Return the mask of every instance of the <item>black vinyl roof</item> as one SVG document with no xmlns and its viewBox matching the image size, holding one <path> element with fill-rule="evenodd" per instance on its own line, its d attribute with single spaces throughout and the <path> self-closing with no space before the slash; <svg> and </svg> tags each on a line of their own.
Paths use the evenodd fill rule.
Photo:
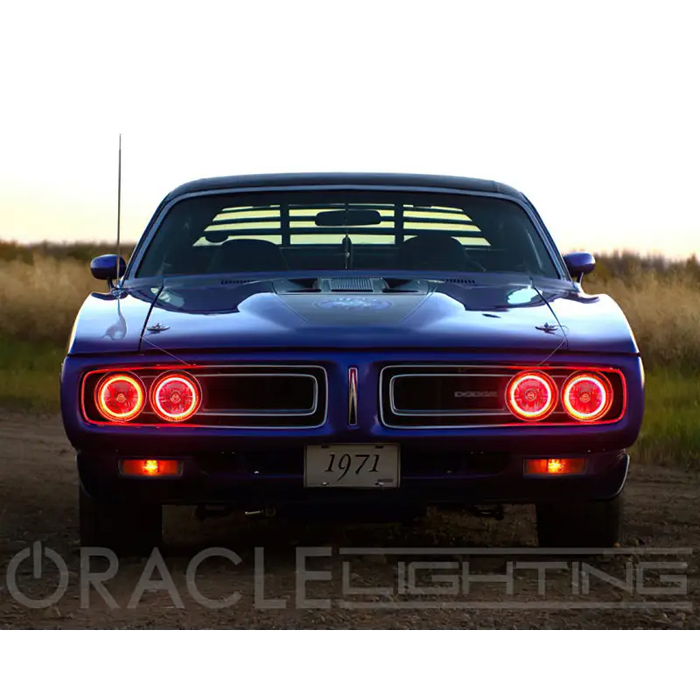
<svg viewBox="0 0 700 700">
<path fill-rule="evenodd" d="M 201 179 L 185 183 L 168 194 L 163 203 L 183 195 L 207 191 L 246 188 L 311 187 L 355 187 L 359 186 L 395 188 L 442 188 L 478 192 L 505 194 L 523 201 L 527 201 L 523 194 L 509 186 L 495 181 L 452 176 L 408 174 L 370 173 L 301 173 L 242 175 Z"/>
</svg>

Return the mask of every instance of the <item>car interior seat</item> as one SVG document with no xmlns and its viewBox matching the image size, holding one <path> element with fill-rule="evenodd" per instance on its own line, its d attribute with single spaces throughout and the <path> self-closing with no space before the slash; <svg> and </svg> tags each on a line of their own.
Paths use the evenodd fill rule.
<svg viewBox="0 0 700 700">
<path fill-rule="evenodd" d="M 413 270 L 420 269 L 442 271 L 466 271 L 468 267 L 464 249 L 461 243 L 451 235 L 436 233 L 434 234 L 421 234 L 409 239 L 402 243 L 399 250 L 397 268 Z"/>
<path fill-rule="evenodd" d="M 283 271 L 289 269 L 284 257 L 279 247 L 270 241 L 251 239 L 239 239 L 225 242 L 217 250 L 209 266 L 208 272 L 213 273 L 276 271 Z"/>
</svg>

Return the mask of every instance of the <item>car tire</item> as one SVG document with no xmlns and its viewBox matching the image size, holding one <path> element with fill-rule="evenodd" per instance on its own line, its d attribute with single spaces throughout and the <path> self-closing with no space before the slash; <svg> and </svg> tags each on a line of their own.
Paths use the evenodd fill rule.
<svg viewBox="0 0 700 700">
<path fill-rule="evenodd" d="M 79 488 L 79 518 L 81 547 L 102 547 L 110 549 L 120 556 L 139 555 L 149 555 L 154 547 L 162 545 L 162 509 L 160 505 L 123 503 L 105 501 L 90 496 L 81 484 Z"/>
<path fill-rule="evenodd" d="M 611 500 L 574 503 L 550 503 L 536 505 L 538 542 L 540 547 L 613 547 L 619 542 L 623 510 L 623 497 L 619 495 Z"/>
</svg>

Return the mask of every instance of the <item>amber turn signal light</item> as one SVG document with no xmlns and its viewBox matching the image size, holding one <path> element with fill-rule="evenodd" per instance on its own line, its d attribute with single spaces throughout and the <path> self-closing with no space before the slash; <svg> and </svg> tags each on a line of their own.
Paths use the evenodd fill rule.
<svg viewBox="0 0 700 700">
<path fill-rule="evenodd" d="M 181 473 L 181 462 L 177 460 L 159 459 L 127 459 L 121 461 L 120 466 L 121 474 L 127 476 L 153 477 L 162 476 L 179 476 Z"/>
<path fill-rule="evenodd" d="M 579 474 L 585 472 L 586 460 L 583 458 L 551 458 L 547 459 L 526 459 L 524 462 L 524 471 L 526 475 L 556 475 Z"/>
</svg>

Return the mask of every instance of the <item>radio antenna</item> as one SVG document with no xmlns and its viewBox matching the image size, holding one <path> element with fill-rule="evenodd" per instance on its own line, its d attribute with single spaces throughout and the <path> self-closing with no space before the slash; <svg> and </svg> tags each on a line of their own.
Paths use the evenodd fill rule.
<svg viewBox="0 0 700 700">
<path fill-rule="evenodd" d="M 118 182 L 117 205 L 117 234 L 116 243 L 117 265 L 117 288 L 120 288 L 121 284 L 121 256 L 120 235 L 121 213 L 121 181 L 122 159 L 122 135 L 119 133 L 118 166 Z"/>
</svg>

